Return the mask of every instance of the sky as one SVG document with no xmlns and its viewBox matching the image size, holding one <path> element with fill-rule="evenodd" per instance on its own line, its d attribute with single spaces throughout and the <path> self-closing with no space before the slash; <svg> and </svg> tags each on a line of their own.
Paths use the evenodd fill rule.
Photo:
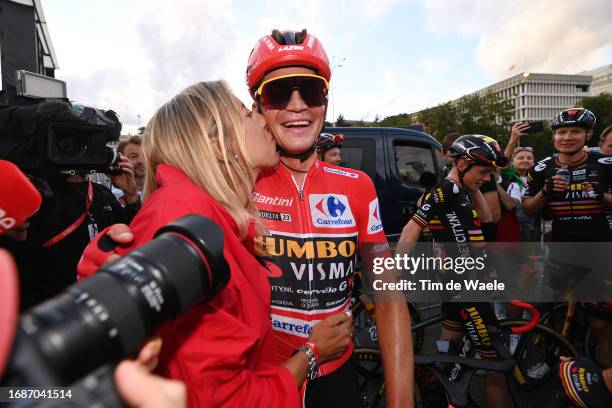
<svg viewBox="0 0 612 408">
<path fill-rule="evenodd" d="M 56 71 L 56 77 L 66 81 L 69 99 L 118 112 L 127 134 L 145 125 L 157 108 L 187 86 L 199 81 L 224 79 L 247 107 L 252 103 L 245 84 L 245 69 L 249 53 L 256 41 L 274 28 L 298 30 L 305 28 L 320 39 L 325 47 L 333 68 L 328 122 L 342 113 L 346 119 L 367 120 L 416 111 L 459 97 L 521 72 L 574 73 L 612 63 L 612 0 L 316 0 L 285 2 L 266 0 L 109 0 L 102 2 L 75 0 L 41 0 L 60 69 Z"/>
</svg>

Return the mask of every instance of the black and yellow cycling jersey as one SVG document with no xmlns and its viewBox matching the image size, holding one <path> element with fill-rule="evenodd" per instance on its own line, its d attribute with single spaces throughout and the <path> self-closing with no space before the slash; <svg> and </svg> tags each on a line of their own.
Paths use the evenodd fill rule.
<svg viewBox="0 0 612 408">
<path fill-rule="evenodd" d="M 568 166 L 570 176 L 568 189 L 563 192 L 552 192 L 549 196 L 546 208 L 553 217 L 552 232 L 552 241 L 557 242 L 604 242 L 612 240 L 612 226 L 607 218 L 607 212 L 601 194 L 592 194 L 585 189 L 585 183 L 589 183 L 597 190 L 601 192 L 608 192 L 612 169 L 612 157 L 606 157 L 599 154 L 585 151 L 583 159 L 578 162 Z M 559 161 L 557 156 L 551 156 L 537 163 L 535 167 L 529 172 L 529 185 L 525 196 L 533 197 L 542 190 L 547 180 L 554 176 L 562 165 Z"/>
<path fill-rule="evenodd" d="M 477 257 L 483 255 L 485 243 L 480 220 L 472 202 L 469 193 L 451 180 L 446 179 L 427 193 L 411 219 L 424 229 L 428 229 L 435 242 L 439 243 L 445 252 L 444 256 L 465 257 Z M 496 324 L 497 320 L 490 304 L 486 303 L 458 303 L 444 302 L 442 305 L 443 325 L 446 329 L 454 331 L 464 331 L 470 338 L 473 344 L 483 358 L 494 359 L 495 355 L 486 325 Z"/>
</svg>

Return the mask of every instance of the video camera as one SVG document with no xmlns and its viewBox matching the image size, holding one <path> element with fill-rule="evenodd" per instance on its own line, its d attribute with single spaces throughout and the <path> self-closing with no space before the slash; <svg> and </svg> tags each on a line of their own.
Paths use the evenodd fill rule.
<svg viewBox="0 0 612 408">
<path fill-rule="evenodd" d="M 18 97 L 6 105 L 0 105 L 0 158 L 14 162 L 27 174 L 45 179 L 64 177 L 68 175 L 98 172 L 121 173 L 115 165 L 119 156 L 107 143 L 118 141 L 122 126 L 115 112 L 111 110 L 103 111 L 92 107 L 70 103 L 66 97 L 65 85 L 62 81 L 25 71 L 16 71 Z"/>
<path fill-rule="evenodd" d="M 143 344 L 163 324 L 198 303 L 210 300 L 226 285 L 230 277 L 229 268 L 223 256 L 223 230 L 208 218 L 197 215 L 187 215 L 157 230 L 156 238 L 119 259 L 100 268 L 95 275 L 69 287 L 61 294 L 35 307 L 20 317 L 19 326 L 6 372 L 0 386 L 5 387 L 70 387 L 71 400 L 47 401 L 44 406 L 56 406 L 69 402 L 75 406 L 107 407 L 121 405 L 114 389 L 113 374 L 116 363 L 123 359 L 136 356 Z M 101 246 L 113 244 L 107 236 L 107 242 L 100 241 Z"/>
</svg>

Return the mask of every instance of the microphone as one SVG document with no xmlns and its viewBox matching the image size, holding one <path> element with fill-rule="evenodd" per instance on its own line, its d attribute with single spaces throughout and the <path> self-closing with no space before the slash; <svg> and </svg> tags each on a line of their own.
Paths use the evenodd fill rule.
<svg viewBox="0 0 612 408">
<path fill-rule="evenodd" d="M 3 372 L 10 355 L 18 322 L 19 302 L 19 283 L 17 269 L 13 259 L 8 251 L 0 248 L 0 380 L 3 376 Z"/>
<path fill-rule="evenodd" d="M 14 227 L 25 223 L 32 215 L 38 211 L 42 202 L 42 196 L 30 181 L 19 169 L 16 165 L 11 162 L 4 160 L 0 160 L 0 234 Z"/>
</svg>

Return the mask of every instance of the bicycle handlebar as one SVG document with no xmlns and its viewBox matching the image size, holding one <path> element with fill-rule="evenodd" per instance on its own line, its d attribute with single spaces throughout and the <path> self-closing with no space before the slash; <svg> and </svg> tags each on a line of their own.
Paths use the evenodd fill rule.
<svg viewBox="0 0 612 408">
<path fill-rule="evenodd" d="M 531 315 L 530 321 L 524 325 L 511 328 L 512 333 L 516 334 L 520 334 L 528 332 L 534 329 L 537 325 L 540 319 L 541 315 L 539 311 L 535 307 L 529 303 L 517 300 L 511 300 L 509 303 L 516 307 L 529 311 Z"/>
<path fill-rule="evenodd" d="M 444 363 L 460 364 L 473 369 L 480 369 L 503 372 L 508 372 L 512 370 L 516 364 L 511 354 L 501 340 L 499 336 L 500 332 L 498 328 L 494 326 L 487 326 L 487 329 L 491 336 L 492 345 L 500 360 L 495 361 L 479 359 L 470 357 L 448 354 L 418 355 L 414 355 L 414 364 L 429 365 L 437 362 Z"/>
<path fill-rule="evenodd" d="M 516 362 L 512 359 L 506 359 L 498 361 L 485 360 L 469 357 L 465 357 L 454 355 L 422 355 L 418 354 L 414 356 L 414 363 L 420 365 L 429 365 L 437 362 L 444 363 L 459 364 L 467 366 L 474 369 L 483 369 L 489 371 L 510 372 L 514 367 Z"/>
</svg>

